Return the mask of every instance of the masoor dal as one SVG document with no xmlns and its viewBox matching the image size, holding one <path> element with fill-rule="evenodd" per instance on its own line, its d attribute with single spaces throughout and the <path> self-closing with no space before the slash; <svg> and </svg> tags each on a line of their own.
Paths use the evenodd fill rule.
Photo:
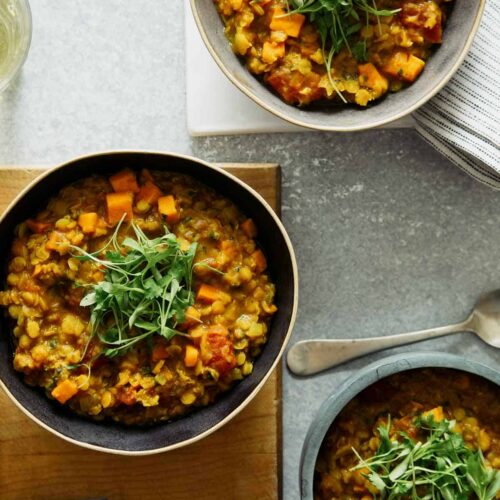
<svg viewBox="0 0 500 500">
<path fill-rule="evenodd" d="M 447 369 L 421 369 L 403 372 L 383 379 L 369 387 L 351 401 L 338 416 L 325 437 L 316 465 L 315 496 L 316 500 L 371 500 L 378 497 L 379 492 L 367 478 L 364 469 L 350 470 L 359 462 L 352 449 L 356 449 L 364 459 L 374 455 L 379 445 L 378 426 L 387 424 L 388 414 L 391 418 L 391 439 L 399 432 L 405 432 L 413 439 L 417 438 L 414 417 L 438 407 L 442 407 L 444 419 L 457 422 L 452 430 L 461 434 L 466 444 L 474 449 L 481 449 L 487 466 L 500 470 L 500 389 L 494 384 L 474 375 Z"/>
<path fill-rule="evenodd" d="M 17 227 L 8 269 L 6 290 L 0 293 L 0 302 L 14 321 L 13 334 L 15 342 L 14 368 L 24 374 L 28 384 L 42 387 L 48 395 L 80 414 L 97 418 L 109 417 L 128 424 L 166 420 L 183 414 L 192 408 L 210 404 L 218 395 L 252 372 L 254 362 L 266 341 L 270 319 L 276 309 L 273 303 L 275 289 L 266 272 L 266 259 L 256 243 L 257 230 L 252 220 L 246 218 L 232 202 L 191 178 L 180 174 L 143 171 L 137 180 L 132 172 L 126 172 L 113 188 L 108 177 L 94 176 L 70 185 L 49 201 L 46 209 Z M 116 206 L 107 206 L 107 196 L 114 191 L 128 203 L 126 222 L 120 229 L 119 239 L 132 234 L 128 222 L 131 218 L 149 237 L 163 235 L 165 222 L 183 247 L 198 242 L 195 260 L 208 265 L 194 267 L 194 292 L 204 285 L 213 295 L 197 297 L 190 311 L 190 321 L 179 327 L 186 332 L 167 341 L 154 334 L 151 342 L 139 342 L 124 355 L 111 358 L 101 355 L 102 346 L 95 335 L 91 338 L 90 309 L 79 305 L 85 290 L 79 283 L 99 283 L 103 278 L 103 272 L 94 262 L 77 260 L 72 244 L 90 252 L 98 250 L 108 241 L 124 211 L 116 213 Z M 167 211 L 160 213 L 158 202 L 160 197 L 166 200 Z"/>
<path fill-rule="evenodd" d="M 288 103 L 304 106 L 316 101 L 329 100 L 341 102 L 331 80 L 347 102 L 364 106 L 390 92 L 398 91 L 415 81 L 422 71 L 433 48 L 442 41 L 442 33 L 446 15 L 444 7 L 451 0 L 376 0 L 375 4 L 378 9 L 402 9 L 392 16 L 370 16 L 366 25 L 364 13 L 360 14 L 362 25 L 359 34 L 351 36 L 350 46 L 362 41 L 366 43 L 366 59 L 361 62 L 356 59 L 351 50 L 345 47 L 333 57 L 331 79 L 327 74 L 320 36 L 316 27 L 301 14 L 294 14 L 293 22 L 286 22 L 286 0 L 214 0 L 225 24 L 226 33 L 236 54 L 243 57 L 250 72 L 262 77 L 265 83 L 271 87 Z"/>
</svg>

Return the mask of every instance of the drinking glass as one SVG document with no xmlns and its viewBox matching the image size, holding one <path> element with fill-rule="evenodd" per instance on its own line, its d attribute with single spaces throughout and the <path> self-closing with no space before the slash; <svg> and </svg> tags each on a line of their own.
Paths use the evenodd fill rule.
<svg viewBox="0 0 500 500">
<path fill-rule="evenodd" d="M 31 11 L 27 0 L 0 0 L 0 92 L 6 88 L 16 75 L 25 61 L 29 48 L 31 40 L 32 28 Z"/>
</svg>

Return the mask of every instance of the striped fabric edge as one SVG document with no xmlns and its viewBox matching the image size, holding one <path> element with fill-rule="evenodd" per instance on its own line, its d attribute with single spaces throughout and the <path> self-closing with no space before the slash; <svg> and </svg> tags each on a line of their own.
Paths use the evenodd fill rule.
<svg viewBox="0 0 500 500">
<path fill-rule="evenodd" d="M 473 159 L 468 155 L 450 146 L 447 141 L 440 138 L 435 135 L 435 131 L 431 128 L 429 128 L 417 121 L 415 128 L 422 138 L 450 161 L 476 180 L 495 190 L 500 190 L 500 175 L 493 171 L 488 166 L 476 159 Z"/>
<path fill-rule="evenodd" d="M 433 113 L 426 109 L 422 109 L 415 117 L 416 122 L 421 124 L 445 141 L 451 146 L 463 151 L 485 163 L 494 171 L 500 166 L 500 153 L 498 147 L 491 143 L 477 132 L 467 127 L 465 123 L 456 123 L 447 115 L 445 109 L 440 109 L 438 113 Z"/>
<path fill-rule="evenodd" d="M 482 22 L 468 55 L 459 69 L 447 85 L 431 100 L 413 114 L 416 123 L 415 128 L 423 139 L 470 176 L 494 189 L 500 189 L 500 111 L 498 107 L 500 96 L 498 81 L 500 54 L 499 38 L 500 16 L 500 3 L 496 0 L 487 0 Z"/>
<path fill-rule="evenodd" d="M 500 123 L 497 110 L 490 104 L 493 102 L 500 102 L 500 93 L 494 94 L 489 99 L 480 99 L 478 95 L 474 97 L 474 105 L 471 105 L 470 99 L 466 92 L 462 91 L 465 87 L 464 83 L 457 79 L 450 82 L 449 86 L 446 87 L 425 105 L 421 109 L 425 110 L 430 108 L 437 109 L 445 109 L 447 114 L 459 122 L 466 121 L 473 124 L 488 136 L 489 140 L 493 142 L 498 139 L 498 130 Z M 474 84 L 472 77 L 467 83 Z M 414 114 L 419 115 L 420 110 Z"/>
</svg>

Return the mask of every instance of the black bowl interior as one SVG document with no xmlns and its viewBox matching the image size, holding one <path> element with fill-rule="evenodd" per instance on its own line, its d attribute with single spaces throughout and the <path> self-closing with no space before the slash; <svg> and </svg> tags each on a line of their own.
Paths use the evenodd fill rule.
<svg viewBox="0 0 500 500">
<path fill-rule="evenodd" d="M 454 0 L 453 8 L 446 25 L 442 43 L 428 61 L 423 73 L 415 83 L 402 91 L 390 94 L 382 100 L 364 109 L 353 106 L 330 106 L 310 108 L 298 108 L 284 103 L 278 96 L 247 70 L 241 60 L 233 52 L 225 35 L 222 22 L 212 0 L 191 0 L 209 44 L 221 63 L 237 84 L 245 89 L 255 99 L 266 105 L 267 108 L 282 117 L 309 127 L 324 129 L 366 129 L 377 125 L 382 120 L 389 121 L 397 118 L 400 113 L 422 103 L 422 98 L 429 98 L 438 85 L 445 80 L 462 54 L 469 35 L 472 31 L 482 4 L 482 0 Z"/>
<path fill-rule="evenodd" d="M 45 207 L 50 196 L 55 195 L 64 186 L 81 178 L 94 174 L 106 175 L 124 168 L 176 171 L 190 175 L 234 201 L 243 212 L 254 219 L 259 229 L 259 241 L 268 259 L 270 273 L 277 288 L 276 301 L 278 308 L 272 323 L 268 343 L 255 364 L 253 373 L 237 384 L 214 404 L 195 411 L 187 416 L 171 422 L 147 426 L 125 426 L 109 421 L 97 422 L 77 416 L 46 397 L 42 390 L 25 385 L 21 375 L 12 368 L 11 323 L 2 313 L 0 323 L 0 378 L 17 401 L 30 413 L 46 425 L 67 437 L 77 441 L 109 449 L 133 452 L 147 451 L 174 445 L 198 436 L 219 423 L 244 402 L 266 375 L 279 354 L 287 335 L 293 312 L 294 296 L 294 276 L 292 260 L 284 235 L 265 207 L 248 190 L 218 171 L 192 160 L 156 153 L 136 153 L 124 152 L 85 157 L 71 162 L 51 172 L 27 192 L 6 215 L 0 226 L 0 262 L 7 263 L 15 226 Z M 6 270 L 3 264 L 0 276 L 0 283 L 5 284 Z"/>
</svg>

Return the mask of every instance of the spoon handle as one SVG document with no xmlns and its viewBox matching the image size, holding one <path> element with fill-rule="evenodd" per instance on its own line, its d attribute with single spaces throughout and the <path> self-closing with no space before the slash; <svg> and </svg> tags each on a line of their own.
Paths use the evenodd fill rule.
<svg viewBox="0 0 500 500">
<path fill-rule="evenodd" d="M 392 347 L 409 344 L 454 333 L 468 331 L 468 321 L 457 324 L 402 334 L 379 337 L 352 339 L 323 339 L 301 341 L 292 346 L 287 355 L 287 363 L 290 370 L 297 375 L 311 375 L 340 364 L 363 355 Z"/>
</svg>

